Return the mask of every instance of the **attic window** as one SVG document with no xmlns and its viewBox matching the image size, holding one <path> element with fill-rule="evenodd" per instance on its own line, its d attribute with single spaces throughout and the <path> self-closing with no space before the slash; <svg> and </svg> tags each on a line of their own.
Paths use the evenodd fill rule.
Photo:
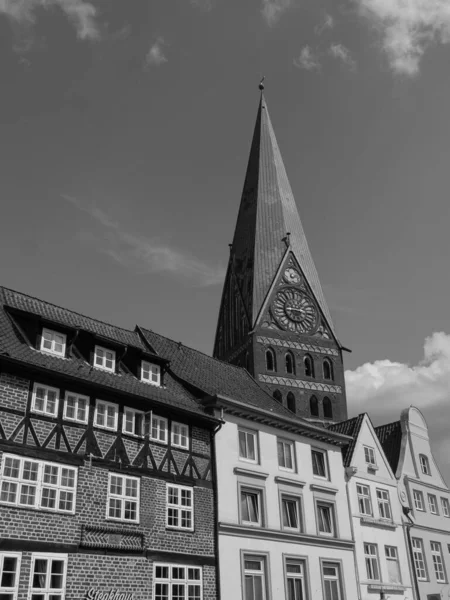
<svg viewBox="0 0 450 600">
<path fill-rule="evenodd" d="M 94 362 L 94 366 L 97 368 L 112 372 L 116 371 L 115 370 L 115 362 L 116 356 L 114 351 L 110 350 L 104 348 L 99 346 L 95 346 Z"/>
<path fill-rule="evenodd" d="M 146 361 L 142 361 L 141 366 L 141 381 L 142 381 L 158 386 L 161 384 L 161 370 L 160 366 L 150 363 Z"/>
<path fill-rule="evenodd" d="M 369 465 L 369 467 L 376 467 L 376 460 L 375 455 L 374 448 L 368 446 L 364 446 L 365 463 Z"/>
<path fill-rule="evenodd" d="M 420 463 L 421 469 L 423 474 L 429 475 L 431 474 L 430 469 L 429 461 L 426 455 L 421 454 L 419 455 L 420 459 Z"/>
<path fill-rule="evenodd" d="M 64 357 L 66 348 L 66 335 L 59 333 L 49 329 L 43 328 L 42 333 L 40 349 L 41 351 L 60 356 Z"/>
</svg>

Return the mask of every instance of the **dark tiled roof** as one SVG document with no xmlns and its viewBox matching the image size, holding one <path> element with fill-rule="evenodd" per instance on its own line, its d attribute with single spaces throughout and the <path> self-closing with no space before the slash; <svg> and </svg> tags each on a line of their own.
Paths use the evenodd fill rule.
<svg viewBox="0 0 450 600">
<path fill-rule="evenodd" d="M 395 474 L 397 470 L 400 454 L 402 436 L 401 425 L 400 421 L 390 423 L 375 428 L 375 432 L 379 439 L 392 470 Z"/>
<path fill-rule="evenodd" d="M 33 313 L 60 324 L 71 327 L 76 325 L 114 340 L 134 346 L 148 352 L 147 348 L 140 339 L 137 333 L 100 322 L 67 310 L 4 288 L 0 288 L 0 355 L 28 365 L 40 368 L 72 378 L 80 382 L 100 385 L 113 391 L 122 392 L 144 399 L 152 400 L 197 414 L 205 414 L 194 395 L 167 372 L 165 376 L 165 387 L 156 387 L 142 382 L 124 369 L 118 374 L 110 373 L 94 368 L 81 358 L 72 356 L 69 360 L 43 353 L 31 347 L 21 334 L 14 322 L 5 310 L 5 304 L 21 310 Z"/>
<path fill-rule="evenodd" d="M 328 426 L 328 429 L 335 432 L 347 435 L 352 437 L 350 444 L 342 449 L 344 467 L 350 467 L 357 440 L 365 414 L 366 413 L 362 413 L 356 417 L 334 424 Z"/>
</svg>

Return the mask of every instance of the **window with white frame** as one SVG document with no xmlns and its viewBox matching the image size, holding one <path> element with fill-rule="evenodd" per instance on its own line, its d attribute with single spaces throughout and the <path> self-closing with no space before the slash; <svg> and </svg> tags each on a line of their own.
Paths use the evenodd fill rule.
<svg viewBox="0 0 450 600">
<path fill-rule="evenodd" d="M 400 584 L 402 583 L 401 578 L 400 566 L 399 562 L 398 553 L 397 547 L 391 546 L 385 546 L 385 554 L 388 573 L 389 583 Z"/>
<path fill-rule="evenodd" d="M 426 565 L 423 546 L 423 541 L 418 538 L 412 538 L 413 554 L 415 568 L 416 574 L 418 580 L 427 580 L 427 574 Z"/>
<path fill-rule="evenodd" d="M 380 518 L 385 519 L 392 520 L 392 513 L 391 509 L 389 491 L 382 489 L 377 489 L 376 492 L 377 497 L 378 507 Z"/>
<path fill-rule="evenodd" d="M 168 527 L 192 531 L 194 528 L 194 519 L 193 492 L 193 488 L 179 485 L 167 484 L 167 514 L 166 525 Z"/>
<path fill-rule="evenodd" d="M 153 596 L 154 600 L 202 600 L 203 596 L 202 591 L 202 568 L 198 567 L 175 564 L 154 563 L 154 592 Z"/>
<path fill-rule="evenodd" d="M 263 526 L 263 522 L 262 505 L 263 505 L 262 490 L 246 487 L 240 487 L 240 509 L 241 522 L 246 525 L 259 526 L 259 527 Z"/>
<path fill-rule="evenodd" d="M 444 516 L 445 517 L 449 518 L 450 516 L 450 506 L 449 501 L 447 498 L 443 497 L 441 497 L 441 501 L 442 513 Z"/>
<path fill-rule="evenodd" d="M 373 516 L 372 506 L 370 493 L 370 489 L 367 485 L 357 484 L 356 486 L 358 501 L 359 510 L 360 514 L 368 516 Z"/>
<path fill-rule="evenodd" d="M 107 518 L 122 521 L 139 523 L 139 508 L 140 482 L 139 478 L 122 475 L 114 473 L 109 473 L 107 504 Z"/>
<path fill-rule="evenodd" d="M 115 372 L 116 352 L 99 346 L 95 346 L 94 357 L 94 367 L 105 370 L 111 372 Z"/>
<path fill-rule="evenodd" d="M 53 417 L 57 416 L 59 400 L 59 389 L 47 386 L 39 383 L 35 383 L 33 389 L 31 411 L 37 413 Z"/>
<path fill-rule="evenodd" d="M 343 596 L 342 588 L 341 571 L 339 563 L 323 562 L 322 565 L 322 576 L 324 592 L 324 600 L 342 600 Z"/>
<path fill-rule="evenodd" d="M 243 559 L 244 579 L 244 600 L 267 600 L 267 576 L 266 569 L 267 565 L 265 557 L 249 555 L 244 555 Z"/>
<path fill-rule="evenodd" d="M 35 460 L 8 454 L 4 454 L 2 463 L 0 497 L 0 503 L 43 509 L 57 512 L 74 513 L 75 509 L 75 500 L 77 472 L 76 468 L 54 463 Z"/>
<path fill-rule="evenodd" d="M 16 600 L 18 591 L 20 570 L 21 557 L 21 553 L 0 553 L 0 600 Z"/>
<path fill-rule="evenodd" d="M 243 429 L 239 429 L 238 435 L 239 439 L 239 458 L 242 460 L 254 463 L 258 462 L 257 436 L 257 432 L 252 430 Z"/>
<path fill-rule="evenodd" d="M 334 511 L 334 506 L 333 504 L 318 500 L 316 503 L 317 516 L 318 530 L 319 534 L 323 535 L 332 536 L 336 536 L 335 518 Z"/>
<path fill-rule="evenodd" d="M 149 383 L 156 386 L 160 386 L 161 382 L 161 366 L 145 361 L 141 361 L 141 381 Z"/>
<path fill-rule="evenodd" d="M 31 561 L 31 567 L 30 596 L 30 600 L 64 600 L 67 565 L 67 554 L 32 554 Z"/>
<path fill-rule="evenodd" d="M 166 418 L 163 418 L 153 414 L 151 415 L 150 438 L 151 440 L 166 444 L 167 444 L 168 440 L 168 422 Z"/>
<path fill-rule="evenodd" d="M 286 586 L 287 594 L 287 600 L 306 600 L 306 565 L 304 560 L 286 558 L 285 563 Z"/>
<path fill-rule="evenodd" d="M 185 449 L 189 449 L 189 428 L 187 425 L 177 422 L 171 422 L 171 442 L 172 446 L 181 448 Z"/>
<path fill-rule="evenodd" d="M 421 491 L 415 490 L 413 490 L 413 497 L 414 501 L 415 509 L 419 511 L 425 511 L 423 495 Z"/>
<path fill-rule="evenodd" d="M 326 451 L 319 450 L 315 449 L 312 449 L 311 452 L 312 457 L 312 461 L 313 475 L 321 478 L 328 479 L 328 471 L 327 456 Z"/>
<path fill-rule="evenodd" d="M 49 329 L 44 328 L 42 332 L 40 350 L 48 353 L 63 357 L 65 356 L 66 348 L 66 335 L 59 333 Z"/>
<path fill-rule="evenodd" d="M 419 457 L 421 469 L 423 474 L 430 475 L 431 475 L 430 466 L 428 457 L 420 453 Z"/>
<path fill-rule="evenodd" d="M 379 581 L 380 579 L 380 573 L 378 557 L 378 550 L 376 544 L 364 543 L 364 551 L 365 561 L 366 567 L 367 579 Z"/>
<path fill-rule="evenodd" d="M 369 446 L 364 446 L 365 463 L 371 466 L 376 466 L 376 461 L 374 448 Z"/>
<path fill-rule="evenodd" d="M 430 541 L 432 559 L 434 567 L 437 582 L 442 583 L 446 583 L 447 579 L 443 560 L 441 544 L 438 542 Z"/>
<path fill-rule="evenodd" d="M 70 392 L 66 392 L 64 407 L 64 419 L 86 424 L 88 422 L 89 412 L 89 397 Z"/>
<path fill-rule="evenodd" d="M 301 531 L 302 529 L 300 506 L 300 498 L 298 497 L 285 494 L 281 494 L 282 529 L 293 531 Z"/>
<path fill-rule="evenodd" d="M 140 411 L 127 407 L 124 408 L 122 429 L 123 433 L 136 436 L 143 436 L 144 432 L 144 413 Z"/>
<path fill-rule="evenodd" d="M 117 431 L 118 415 L 118 406 L 112 403 L 97 399 L 96 404 L 94 418 L 94 425 L 97 427 Z"/>
<path fill-rule="evenodd" d="M 292 472 L 295 470 L 294 445 L 292 441 L 278 439 L 277 442 L 278 464 L 280 469 Z"/>
<path fill-rule="evenodd" d="M 437 497 L 436 496 L 432 494 L 428 494 L 428 501 L 429 509 L 431 513 L 437 515 L 438 513 Z"/>
</svg>

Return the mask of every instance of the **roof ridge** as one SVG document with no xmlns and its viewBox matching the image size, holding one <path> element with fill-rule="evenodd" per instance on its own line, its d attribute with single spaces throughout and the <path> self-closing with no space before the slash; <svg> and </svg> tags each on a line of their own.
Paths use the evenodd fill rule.
<svg viewBox="0 0 450 600">
<path fill-rule="evenodd" d="M 5 290 L 11 292 L 15 294 L 19 294 L 33 300 L 47 304 L 47 305 L 70 313 L 77 316 L 117 329 L 133 334 L 137 333 L 134 330 L 123 327 L 92 317 L 83 314 L 77 311 L 72 310 L 42 299 L 23 292 L 11 289 L 4 286 L 0 286 L 1 291 Z"/>
</svg>

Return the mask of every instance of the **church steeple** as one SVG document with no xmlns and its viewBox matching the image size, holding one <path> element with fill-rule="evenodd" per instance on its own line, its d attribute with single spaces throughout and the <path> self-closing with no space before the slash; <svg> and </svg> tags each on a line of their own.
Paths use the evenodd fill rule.
<svg viewBox="0 0 450 600">
<path fill-rule="evenodd" d="M 330 402 L 333 421 L 347 418 L 343 377 L 342 349 L 337 339 L 331 317 L 309 248 L 269 115 L 266 101 L 260 84 L 261 94 L 244 185 L 221 304 L 214 351 L 216 357 L 244 366 L 258 379 L 299 414 L 320 420 L 329 418 L 328 402 Z M 305 365 L 305 360 L 312 362 L 312 375 Z M 316 399 L 320 414 L 312 408 Z M 273 354 L 272 362 L 267 356 L 268 351 Z M 312 406 L 309 400 L 314 395 Z"/>
</svg>

